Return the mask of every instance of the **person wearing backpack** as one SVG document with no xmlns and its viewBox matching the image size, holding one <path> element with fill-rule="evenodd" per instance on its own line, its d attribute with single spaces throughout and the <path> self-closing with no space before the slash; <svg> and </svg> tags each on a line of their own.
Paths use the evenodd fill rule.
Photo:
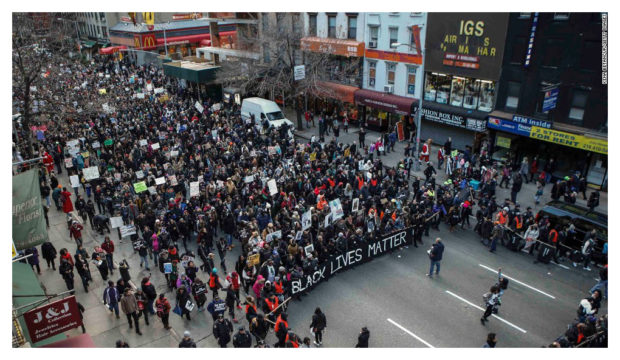
<svg viewBox="0 0 620 360">
<path fill-rule="evenodd" d="M 502 270 L 500 267 L 498 270 L 498 281 L 496 285 L 499 289 L 497 304 L 499 306 L 501 306 L 501 298 L 504 293 L 505 290 L 507 289 L 509 280 L 505 277 L 502 274 Z M 494 313 L 497 313 L 497 310 L 495 310 Z"/>
<path fill-rule="evenodd" d="M 594 241 L 596 234 L 596 230 L 593 230 L 585 236 L 586 240 L 585 240 L 581 250 L 583 257 L 583 269 L 588 271 L 592 270 L 589 267 L 589 263 L 594 247 L 595 241 Z M 574 261 L 572 266 L 576 267 L 577 265 Z"/>
<path fill-rule="evenodd" d="M 594 308 L 592 306 L 592 299 L 590 298 L 585 298 L 580 301 L 577 311 L 577 315 L 580 323 L 585 323 L 586 319 L 587 316 L 592 315 L 596 312 Z"/>
<path fill-rule="evenodd" d="M 169 315 L 171 308 L 170 304 L 164 293 L 161 293 L 155 304 L 157 316 L 161 318 L 164 325 L 164 329 L 168 330 L 172 328 L 169 325 Z"/>
<path fill-rule="evenodd" d="M 440 238 L 436 238 L 436 240 L 432 247 L 429 251 L 429 258 L 431 262 L 429 272 L 427 275 L 428 277 L 432 277 L 433 273 L 433 270 L 436 266 L 436 270 L 435 274 L 438 275 L 440 270 L 440 263 L 442 259 L 442 255 L 444 250 L 444 246 Z"/>
<path fill-rule="evenodd" d="M 482 318 L 480 320 L 483 326 L 486 322 L 488 322 L 488 317 L 492 315 L 493 310 L 497 304 L 499 296 L 499 288 L 497 285 L 493 285 L 488 293 L 483 294 L 483 298 L 486 308 Z"/>
<path fill-rule="evenodd" d="M 322 313 L 321 308 L 317 307 L 312 318 L 312 322 L 310 326 L 311 331 L 315 334 L 315 339 L 314 343 L 317 347 L 322 346 L 322 338 L 323 332 L 326 327 L 326 318 L 324 313 Z"/>
</svg>

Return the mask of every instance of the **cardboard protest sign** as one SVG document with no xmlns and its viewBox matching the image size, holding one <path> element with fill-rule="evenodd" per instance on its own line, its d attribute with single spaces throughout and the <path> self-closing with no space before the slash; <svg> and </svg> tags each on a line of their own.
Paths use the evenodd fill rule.
<svg viewBox="0 0 620 360">
<path fill-rule="evenodd" d="M 101 146 L 99 141 L 94 141 L 92 144 L 92 148 L 95 149 L 100 148 Z"/>
<path fill-rule="evenodd" d="M 195 106 L 194 104 L 195 108 L 200 112 L 198 113 L 203 113 L 204 109 L 204 108 L 200 103 L 199 101 L 196 101 Z"/>
<path fill-rule="evenodd" d="M 91 166 L 93 167 L 84 168 L 83 171 L 84 176 L 85 180 L 90 181 L 96 179 L 100 177 L 99 171 L 97 166 Z"/>
<path fill-rule="evenodd" d="M 266 237 L 265 241 L 269 243 L 274 240 L 276 239 L 280 239 L 282 236 L 282 231 L 280 230 L 273 232 L 266 235 Z"/>
<path fill-rule="evenodd" d="M 140 170 L 135 172 L 137 178 L 140 179 L 144 178 L 144 174 L 143 170 Z"/>
<path fill-rule="evenodd" d="M 169 180 L 171 185 L 174 186 L 178 185 L 178 184 L 177 180 L 176 175 L 171 175 L 168 177 L 168 181 Z"/>
<path fill-rule="evenodd" d="M 159 143 L 155 143 L 151 145 L 151 148 L 154 150 L 160 149 L 160 145 Z"/>
<path fill-rule="evenodd" d="M 326 214 L 324 221 L 324 227 L 326 228 L 330 225 L 331 215 L 332 217 L 331 213 L 327 215 Z"/>
<path fill-rule="evenodd" d="M 304 248 L 305 253 L 306 257 L 311 254 L 314 250 L 313 244 L 310 244 L 305 247 Z"/>
<path fill-rule="evenodd" d="M 161 185 L 165 183 L 165 177 L 161 176 L 163 177 L 156 178 L 155 180 L 155 184 L 157 185 Z"/>
<path fill-rule="evenodd" d="M 316 152 L 312 152 L 309 157 L 310 162 L 311 161 L 315 161 L 316 159 L 317 154 Z"/>
<path fill-rule="evenodd" d="M 157 193 L 157 191 L 155 187 L 154 186 L 150 186 L 147 188 L 150 194 L 152 195 L 156 195 Z"/>
<path fill-rule="evenodd" d="M 354 198 L 352 202 L 352 212 L 354 213 L 358 212 L 359 208 L 359 198 Z"/>
<path fill-rule="evenodd" d="M 147 140 L 143 139 L 139 140 L 139 145 L 142 146 L 147 146 L 148 144 Z"/>
<path fill-rule="evenodd" d="M 122 217 L 118 216 L 119 217 L 111 217 L 110 219 L 111 223 L 111 227 L 114 228 L 118 228 L 122 226 L 123 226 L 123 222 Z"/>
<path fill-rule="evenodd" d="M 253 254 L 248 256 L 248 263 L 249 261 L 251 265 L 260 265 L 260 254 Z"/>
<path fill-rule="evenodd" d="M 167 274 L 171 274 L 173 270 L 172 263 L 164 263 L 163 268 L 164 266 L 164 273 Z"/>
<path fill-rule="evenodd" d="M 147 191 L 147 187 L 145 181 L 141 181 L 141 182 L 134 183 L 133 186 L 136 193 L 140 193 L 144 191 Z"/>
<path fill-rule="evenodd" d="M 72 158 L 65 158 L 65 167 L 68 168 L 72 168 L 73 166 Z"/>
<path fill-rule="evenodd" d="M 252 175 L 250 176 L 248 176 L 244 177 L 244 182 L 246 183 L 250 183 L 254 181 L 254 176 Z"/>
<path fill-rule="evenodd" d="M 104 141 L 104 145 L 107 146 L 113 145 L 114 142 L 113 139 L 107 139 Z"/>
</svg>

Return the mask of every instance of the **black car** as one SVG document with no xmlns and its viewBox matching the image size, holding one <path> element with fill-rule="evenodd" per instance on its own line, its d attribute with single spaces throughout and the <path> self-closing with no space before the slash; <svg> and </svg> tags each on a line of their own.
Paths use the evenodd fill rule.
<svg viewBox="0 0 620 360">
<path fill-rule="evenodd" d="M 572 249 L 581 251 L 585 234 L 594 229 L 597 233 L 593 259 L 594 258 L 600 257 L 604 243 L 608 241 L 608 215 L 599 212 L 591 211 L 587 208 L 581 206 L 565 203 L 561 201 L 553 201 L 548 203 L 540 210 L 536 216 L 537 221 L 541 218 L 546 216 L 550 219 L 551 226 L 558 230 L 573 223 L 575 227 L 577 235 L 572 241 L 565 242 L 565 245 Z"/>
</svg>

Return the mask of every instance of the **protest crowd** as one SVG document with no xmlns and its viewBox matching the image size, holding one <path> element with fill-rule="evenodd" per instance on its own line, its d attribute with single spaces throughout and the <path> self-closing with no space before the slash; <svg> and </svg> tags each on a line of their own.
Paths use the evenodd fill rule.
<svg viewBox="0 0 620 360">
<path fill-rule="evenodd" d="M 38 141 L 43 162 L 40 173 L 41 193 L 49 209 L 67 213 L 67 236 L 76 240 L 75 249 L 56 249 L 46 242 L 38 253 L 55 267 L 55 258 L 68 289 L 73 291 L 74 271 L 79 275 L 86 292 L 93 275 L 110 282 L 102 298 L 118 318 L 122 311 L 139 334 L 142 315 L 147 323 L 159 317 L 167 330 L 170 312 L 195 322 L 195 313 L 207 310 L 213 318 L 213 332 L 220 346 L 299 347 L 322 344 L 321 334 L 328 321 L 318 308 L 311 323 L 315 339 L 301 338 L 301 324 L 288 325 L 287 312 L 315 284 L 322 265 L 346 260 L 353 266 L 373 258 L 365 252 L 376 243 L 389 244 L 382 251 L 393 251 L 403 245 L 431 245 L 430 235 L 444 223 L 449 232 L 471 227 L 491 251 L 495 251 L 498 242 L 530 253 L 550 246 L 555 261 L 569 255 L 560 245 L 575 232 L 572 228 L 552 229 L 545 218 L 537 219 L 531 208 L 521 209 L 515 199 L 522 181 L 539 180 L 541 191 L 550 180 L 549 172 L 533 170 L 534 164 L 498 166 L 489 159 L 485 147 L 478 153 L 454 151 L 449 142 L 442 147 L 437 170 L 422 148 L 423 179 L 411 174 L 414 160 L 410 146 L 396 168 L 385 167 L 381 159 L 391 139 L 365 139 L 365 145 L 299 140 L 285 124 L 277 130 L 240 119 L 239 105 L 200 100 L 154 66 L 135 66 L 126 59 L 117 63 L 108 58 L 97 58 L 90 64 L 64 61 L 55 89 L 80 103 L 104 95 L 107 103 L 98 115 L 51 121 Z M 602 346 L 602 340 L 589 340 L 606 329 L 607 317 L 598 317 L 591 307 L 553 346 Z M 169 292 L 157 294 L 149 276 L 135 279 L 136 270 L 114 256 L 115 231 L 120 239 L 130 241 L 142 268 L 163 274 Z M 582 189 L 585 198 L 585 180 L 577 174 L 553 184 L 553 196 L 571 201 Z M 83 245 L 81 233 L 89 229 L 105 236 L 105 241 L 90 248 Z M 501 186 L 512 182 L 513 199 L 498 202 L 494 194 L 499 181 Z M 368 346 L 369 329 L 363 328 L 357 345 Z M 593 246 L 578 257 L 587 269 Z M 446 171 L 450 180 L 436 184 L 436 171 Z M 188 331 L 179 346 L 196 347 Z M 598 305 L 607 292 L 606 277 L 604 295 L 601 285 L 591 292 L 598 294 Z M 278 343 L 266 344 L 267 332 L 274 330 Z M 18 159 L 21 137 L 14 137 L 14 158 Z M 406 233 L 407 241 L 399 244 L 393 235 Z M 73 179 L 68 183 L 59 178 L 65 172 Z M 230 255 L 235 247 L 241 248 L 237 258 Z M 355 262 L 357 248 L 365 251 Z M 593 235 L 586 243 L 597 241 Z M 111 277 L 118 271 L 121 279 Z"/>
</svg>

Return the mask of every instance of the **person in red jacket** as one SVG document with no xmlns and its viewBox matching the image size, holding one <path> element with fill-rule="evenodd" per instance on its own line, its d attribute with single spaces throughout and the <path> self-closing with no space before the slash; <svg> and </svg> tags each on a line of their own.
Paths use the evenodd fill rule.
<svg viewBox="0 0 620 360">
<path fill-rule="evenodd" d="M 171 307 L 169 302 L 164 293 L 161 293 L 156 301 L 155 306 L 157 312 L 157 316 L 161 318 L 165 329 L 168 330 L 171 328 L 168 321 L 169 319 L 169 314 Z"/>
<path fill-rule="evenodd" d="M 240 281 L 239 274 L 235 271 L 233 271 L 230 275 L 226 277 L 227 281 L 231 284 L 232 284 L 232 290 L 234 291 L 236 299 L 237 307 L 240 311 L 242 308 L 240 305 L 240 294 L 239 296 L 240 288 Z"/>
<path fill-rule="evenodd" d="M 75 240 L 78 247 L 83 244 L 82 243 L 82 237 L 81 230 L 83 230 L 83 226 L 77 221 L 73 219 L 70 229 L 70 238 L 76 239 Z"/>
<path fill-rule="evenodd" d="M 114 247 L 114 243 L 110 238 L 109 236 L 106 236 L 103 243 L 102 243 L 101 247 L 106 253 L 106 261 L 111 274 L 113 274 L 114 266 L 113 259 Z"/>
<path fill-rule="evenodd" d="M 63 204 L 63 211 L 66 215 L 74 210 L 73 205 L 71 199 L 71 193 L 67 191 L 66 187 L 63 187 L 61 194 L 60 193 Z"/>
</svg>

